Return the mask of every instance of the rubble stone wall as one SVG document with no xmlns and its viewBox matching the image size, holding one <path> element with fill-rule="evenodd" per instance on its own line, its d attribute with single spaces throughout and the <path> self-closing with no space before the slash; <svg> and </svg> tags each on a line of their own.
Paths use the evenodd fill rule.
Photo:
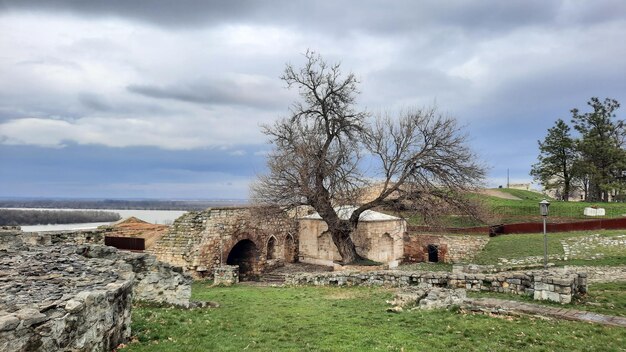
<svg viewBox="0 0 626 352">
<path fill-rule="evenodd" d="M 24 242 L 33 245 L 39 245 L 62 244 L 71 245 L 94 244 L 104 244 L 105 230 L 101 229 L 95 229 L 93 230 L 77 230 L 57 231 L 35 232 L 25 232 L 21 235 Z"/>
<path fill-rule="evenodd" d="M 404 262 L 425 262 L 429 261 L 428 246 L 432 245 L 437 246 L 438 262 L 451 263 L 469 262 L 480 252 L 489 241 L 489 237 L 485 236 L 471 235 L 456 236 L 429 234 L 421 234 L 411 233 L 404 236 Z"/>
<path fill-rule="evenodd" d="M 229 255 L 235 246 L 243 241 L 251 241 L 249 264 L 250 272 L 242 273 L 242 279 L 245 275 L 254 276 L 266 270 L 268 264 L 273 265 L 281 261 L 286 262 L 291 262 L 297 258 L 298 239 L 296 222 L 284 213 L 264 213 L 258 209 L 249 207 L 233 208 L 210 208 L 204 211 L 187 213 L 176 220 L 168 232 L 150 248 L 145 251 L 154 255 L 160 260 L 181 267 L 196 278 L 211 277 L 214 272 L 214 268 L 220 264 L 239 265 L 240 263 L 228 262 Z"/>
<path fill-rule="evenodd" d="M 133 300 L 150 302 L 185 307 L 189 307 L 190 303 L 192 278 L 189 274 L 183 273 L 182 268 L 173 266 L 167 263 L 158 261 L 153 255 L 142 253 L 136 253 L 117 250 L 113 247 L 97 245 L 85 245 L 78 249 L 85 257 L 110 260 L 130 264 L 131 269 L 135 275 L 133 290 Z"/>
<path fill-rule="evenodd" d="M 0 351 L 111 351 L 130 337 L 131 303 L 132 299 L 189 307 L 191 277 L 182 273 L 182 269 L 158 262 L 152 255 L 118 251 L 114 247 L 92 244 L 50 244 L 46 236 L 38 237 L 34 235 L 23 236 L 19 233 L 0 233 Z"/>
<path fill-rule="evenodd" d="M 285 284 L 296 285 L 335 286 L 354 285 L 400 287 L 417 286 L 426 287 L 461 288 L 473 291 L 486 291 L 530 295 L 539 300 L 549 300 L 562 303 L 570 303 L 573 296 L 587 291 L 586 273 L 569 272 L 565 273 L 545 271 L 527 272 L 510 272 L 495 274 L 467 274 L 463 273 L 455 274 L 447 272 L 413 272 L 379 271 L 366 273 L 354 272 L 339 272 L 316 274 L 299 274 L 287 275 Z"/>
<path fill-rule="evenodd" d="M 107 260 L 86 258 L 76 252 L 76 248 L 71 246 L 27 246 L 18 240 L 10 247 L 0 250 L 0 351 L 55 351 L 59 350 L 84 351 L 110 351 L 130 337 L 131 303 L 134 274 L 128 264 Z"/>
</svg>

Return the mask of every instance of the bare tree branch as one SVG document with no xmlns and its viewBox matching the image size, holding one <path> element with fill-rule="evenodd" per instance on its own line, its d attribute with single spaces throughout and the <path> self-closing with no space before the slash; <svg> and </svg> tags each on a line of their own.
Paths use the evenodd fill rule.
<svg viewBox="0 0 626 352">
<path fill-rule="evenodd" d="M 309 51 L 305 55 L 307 63 L 299 70 L 288 64 L 282 77 L 289 87 L 297 88 L 302 99 L 291 106 L 291 116 L 262 129 L 275 147 L 268 157 L 269 174 L 260 176 L 252 188 L 252 197 L 257 203 L 282 206 L 311 205 L 326 222 L 334 242 L 345 262 L 353 262 L 359 258 L 350 236 L 358 224 L 360 215 L 366 210 L 381 206 L 402 203 L 428 217 L 432 216 L 431 211 L 446 207 L 472 214 L 473 208 L 463 195 L 479 186 L 485 174 L 484 167 L 478 163 L 476 155 L 468 148 L 466 138 L 454 119 L 437 113 L 436 108 L 409 110 L 395 120 L 387 116 L 377 118 L 368 123 L 366 113 L 355 109 L 358 82 L 354 74 L 343 75 L 339 64 L 329 65 L 316 53 Z M 363 158 L 374 161 L 383 179 L 380 191 L 374 198 L 359 206 L 348 219 L 341 219 L 335 210 L 338 205 L 355 205 L 371 182 L 362 168 Z"/>
</svg>

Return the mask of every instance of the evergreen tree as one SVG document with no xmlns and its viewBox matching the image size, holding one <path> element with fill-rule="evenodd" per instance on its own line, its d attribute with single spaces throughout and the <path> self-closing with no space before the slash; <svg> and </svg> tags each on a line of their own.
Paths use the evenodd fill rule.
<svg viewBox="0 0 626 352">
<path fill-rule="evenodd" d="M 582 163 L 589 178 L 588 201 L 608 201 L 610 192 L 619 192 L 625 188 L 622 176 L 623 172 L 626 168 L 626 154 L 623 148 L 625 132 L 623 120 L 615 120 L 616 116 L 614 112 L 620 105 L 616 100 L 607 98 L 601 102 L 597 97 L 593 97 L 587 104 L 593 108 L 592 112 L 580 114 L 577 108 L 572 110 L 572 122 L 576 130 L 580 133 L 581 137 L 577 144 L 577 148 L 580 152 Z"/>
<path fill-rule="evenodd" d="M 572 170 L 577 158 L 576 144 L 574 139 L 570 136 L 570 128 L 562 119 L 558 119 L 553 127 L 549 129 L 544 141 L 538 141 L 540 153 L 538 157 L 539 162 L 533 165 L 530 174 L 547 189 L 555 189 L 559 198 L 563 200 L 567 201 L 571 191 L 573 176 Z"/>
</svg>

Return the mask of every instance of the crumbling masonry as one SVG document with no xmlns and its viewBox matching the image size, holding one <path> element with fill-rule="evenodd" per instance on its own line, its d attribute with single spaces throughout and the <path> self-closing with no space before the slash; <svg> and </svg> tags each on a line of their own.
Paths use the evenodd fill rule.
<svg viewBox="0 0 626 352">
<path fill-rule="evenodd" d="M 263 272 L 288 262 L 297 261 L 298 244 L 297 226 L 295 220 L 283 212 L 254 208 L 211 208 L 198 212 L 190 212 L 177 219 L 166 234 L 145 252 L 153 254 L 160 260 L 183 268 L 197 278 L 213 276 L 214 268 L 221 264 L 238 265 L 241 280 L 256 278 Z"/>
</svg>

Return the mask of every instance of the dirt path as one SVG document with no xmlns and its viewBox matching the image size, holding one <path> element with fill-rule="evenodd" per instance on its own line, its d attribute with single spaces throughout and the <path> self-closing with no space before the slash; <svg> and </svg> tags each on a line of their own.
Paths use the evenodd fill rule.
<svg viewBox="0 0 626 352">
<path fill-rule="evenodd" d="M 498 190 L 492 189 L 483 189 L 483 190 L 478 193 L 480 193 L 486 195 L 504 199 L 515 200 L 521 200 L 521 199 L 517 197 L 512 195 Z"/>
</svg>

